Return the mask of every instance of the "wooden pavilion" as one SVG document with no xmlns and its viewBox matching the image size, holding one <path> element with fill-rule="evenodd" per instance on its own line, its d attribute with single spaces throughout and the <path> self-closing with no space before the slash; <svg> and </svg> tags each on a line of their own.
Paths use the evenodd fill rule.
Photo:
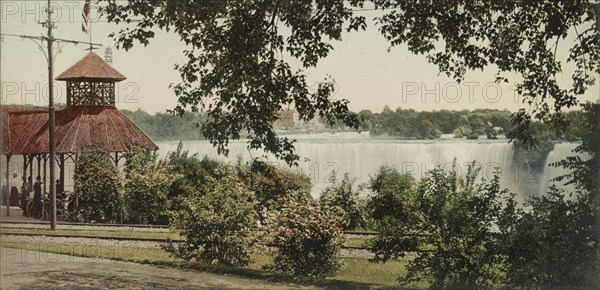
<svg viewBox="0 0 600 290">
<path fill-rule="evenodd" d="M 70 159 L 75 163 L 78 155 L 86 146 L 95 145 L 107 149 L 116 164 L 122 158 L 123 154 L 134 146 L 140 146 L 153 150 L 159 149 L 140 129 L 115 107 L 115 84 L 127 78 L 113 68 L 94 52 L 90 51 L 86 56 L 57 77 L 56 80 L 67 81 L 67 105 L 65 109 L 56 111 L 55 125 L 56 131 L 56 153 L 59 170 L 59 180 L 64 186 L 65 174 L 65 160 Z M 18 155 L 23 155 L 23 179 L 27 181 L 26 176 L 34 176 L 33 167 L 34 161 L 37 161 L 37 176 L 43 176 L 44 193 L 46 189 L 46 166 L 49 156 L 49 135 L 48 110 L 43 108 L 9 107 L 1 107 L 2 131 L 2 153 L 5 157 L 7 163 L 6 174 L 6 184 L 10 192 L 9 175 L 9 165 L 11 156 Z"/>
</svg>

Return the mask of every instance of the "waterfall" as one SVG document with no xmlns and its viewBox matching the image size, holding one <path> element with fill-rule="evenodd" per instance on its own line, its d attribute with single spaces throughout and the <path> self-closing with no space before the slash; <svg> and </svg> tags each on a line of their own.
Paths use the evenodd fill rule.
<svg viewBox="0 0 600 290">
<path fill-rule="evenodd" d="M 465 174 L 469 163 L 474 162 L 481 167 L 480 177 L 492 179 L 496 171 L 501 175 L 501 185 L 518 193 L 519 185 L 524 179 L 512 165 L 512 157 L 513 153 L 512 144 L 497 141 L 493 142 L 488 141 L 476 142 L 468 140 L 430 141 L 374 141 L 338 139 L 335 143 L 330 140 L 311 140 L 300 140 L 295 144 L 296 152 L 302 157 L 298 167 L 292 169 L 303 173 L 310 177 L 313 186 L 312 191 L 313 196 L 318 196 L 331 182 L 332 172 L 336 173 L 337 180 L 347 172 L 351 178 L 356 178 L 357 185 L 368 182 L 370 177 L 376 173 L 379 168 L 384 165 L 396 168 L 403 173 L 410 173 L 417 179 L 423 177 L 428 171 L 438 166 L 448 170 L 456 158 L 458 174 Z M 230 151 L 229 158 L 218 156 L 215 149 L 208 142 L 202 141 L 184 142 L 183 148 L 199 155 L 217 158 L 223 160 L 235 161 L 238 156 L 245 160 L 264 155 L 257 151 L 248 152 L 245 142 L 232 142 L 229 147 Z M 164 157 L 170 151 L 174 151 L 179 143 L 173 142 L 159 143 L 159 157 Z M 267 160 L 278 166 L 286 166 L 283 162 L 268 156 Z"/>
<path fill-rule="evenodd" d="M 551 180 L 557 177 L 562 176 L 569 173 L 569 170 L 561 167 L 555 167 L 550 165 L 550 164 L 558 162 L 564 159 L 569 156 L 574 156 L 578 155 L 584 158 L 590 158 L 585 155 L 574 153 L 573 150 L 579 145 L 575 143 L 558 143 L 554 145 L 552 152 L 551 150 L 548 155 L 545 162 L 544 167 L 543 173 L 540 184 L 539 189 L 540 195 L 546 192 L 550 185 L 555 184 L 558 186 L 562 186 L 568 180 L 564 180 L 560 182 Z M 571 184 L 570 186 L 563 187 L 568 190 L 575 189 Z"/>
<path fill-rule="evenodd" d="M 482 169 L 479 178 L 492 179 L 496 170 L 500 175 L 501 186 L 517 194 L 518 201 L 522 201 L 527 197 L 546 192 L 552 178 L 566 174 L 567 170 L 548 165 L 576 154 L 571 151 L 578 145 L 574 143 L 558 143 L 548 155 L 542 172 L 532 172 L 528 170 L 528 164 L 524 161 L 513 162 L 513 146 L 505 140 L 482 140 L 446 139 L 431 141 L 422 141 L 372 140 L 365 134 L 353 134 L 339 133 L 334 135 L 326 134 L 316 134 L 305 136 L 297 136 L 296 151 L 301 157 L 298 167 L 290 168 L 309 176 L 313 185 L 312 193 L 316 198 L 331 183 L 332 171 L 336 173 L 337 179 L 341 179 L 345 173 L 356 180 L 356 185 L 368 182 L 370 177 L 383 165 L 391 166 L 404 173 L 410 173 L 417 179 L 421 178 L 430 170 L 438 166 L 448 170 L 456 158 L 458 174 L 465 174 L 469 163 L 475 161 Z M 207 156 L 225 161 L 235 162 L 239 155 L 244 161 L 264 155 L 264 152 L 254 151 L 249 152 L 244 141 L 230 142 L 230 157 L 220 156 L 208 141 L 188 141 L 183 143 L 184 149 L 202 156 Z M 175 151 L 179 142 L 157 142 L 159 158 L 164 158 L 168 152 Z M 66 165 L 65 188 L 72 191 L 74 164 L 69 160 Z M 12 156 L 9 171 L 18 173 L 21 177 L 22 165 L 22 156 Z M 276 166 L 287 167 L 283 161 L 277 160 L 271 156 L 267 156 L 267 160 Z M 6 169 L 5 160 L 0 161 L 2 178 Z M 35 168 L 33 175 L 37 175 Z"/>
</svg>

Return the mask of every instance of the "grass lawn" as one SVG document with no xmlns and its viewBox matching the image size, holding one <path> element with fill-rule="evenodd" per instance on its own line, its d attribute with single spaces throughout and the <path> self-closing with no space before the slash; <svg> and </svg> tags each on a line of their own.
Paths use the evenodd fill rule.
<svg viewBox="0 0 600 290">
<path fill-rule="evenodd" d="M 265 271 L 262 267 L 272 261 L 271 257 L 265 254 L 253 254 L 254 262 L 246 268 L 237 268 L 206 265 L 193 262 L 188 262 L 172 257 L 167 253 L 159 249 L 151 248 L 142 248 L 99 246 L 90 246 L 74 244 L 40 243 L 22 242 L 18 243 L 12 242 L 2 243 L 2 247 L 62 254 L 84 257 L 100 258 L 149 264 L 196 269 L 209 272 L 234 274 L 240 276 L 265 280 L 285 282 L 292 282 L 302 284 L 321 286 L 328 288 L 341 289 L 354 289 L 387 288 L 402 289 L 396 281 L 396 278 L 403 274 L 406 261 L 392 261 L 385 263 L 373 263 L 366 259 L 342 258 L 343 266 L 336 276 L 325 279 L 293 276 Z M 410 285 L 417 288 L 427 287 L 425 285 Z"/>
<path fill-rule="evenodd" d="M 358 247 L 363 247 L 370 248 L 369 238 L 363 238 L 365 239 L 357 238 L 347 238 L 344 243 L 345 246 Z"/>
</svg>

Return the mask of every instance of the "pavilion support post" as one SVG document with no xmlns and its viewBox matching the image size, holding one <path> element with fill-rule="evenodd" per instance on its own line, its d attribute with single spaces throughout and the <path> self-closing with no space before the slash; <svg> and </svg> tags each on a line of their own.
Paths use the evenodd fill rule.
<svg viewBox="0 0 600 290">
<path fill-rule="evenodd" d="M 46 212 L 45 208 L 48 206 L 45 201 L 45 197 L 47 192 L 47 166 L 48 156 L 44 154 L 43 157 L 43 179 L 42 198 L 42 219 L 46 218 L 45 214 Z"/>
<path fill-rule="evenodd" d="M 11 155 L 9 154 L 4 156 L 6 156 L 6 175 L 5 173 L 6 181 L 6 190 L 5 194 L 6 210 L 6 216 L 10 216 L 10 205 L 9 207 L 10 201 L 9 203 L 10 195 L 10 189 L 11 191 L 9 175 L 10 167 L 10 163 Z"/>
<path fill-rule="evenodd" d="M 65 157 L 64 153 L 63 153 L 59 155 L 59 178 L 61 186 L 64 190 L 65 184 L 65 162 Z"/>
<path fill-rule="evenodd" d="M 27 155 L 23 155 L 23 171 L 22 176 L 24 188 L 27 183 L 27 172 L 28 166 L 27 159 Z"/>
<path fill-rule="evenodd" d="M 36 157 L 37 159 L 37 174 L 36 179 L 38 175 L 39 176 L 41 177 L 41 155 L 38 154 Z"/>
<path fill-rule="evenodd" d="M 34 156 L 32 155 L 30 155 L 28 156 L 29 160 L 29 175 L 32 179 L 32 183 L 33 183 L 34 178 L 33 177 L 33 164 Z M 34 184 L 29 184 L 32 186 Z"/>
<path fill-rule="evenodd" d="M 41 166 L 42 154 L 36 154 L 37 164 L 37 174 L 35 179 L 37 183 L 37 178 L 40 177 L 40 182 L 42 174 L 41 171 Z M 41 193 L 42 199 L 41 197 L 40 203 L 42 210 L 42 215 L 43 213 L 43 192 Z M 37 213 L 36 216 L 37 218 Z M 39 211 L 39 208 L 38 209 Z"/>
<path fill-rule="evenodd" d="M 47 155 L 44 155 L 43 158 L 43 194 L 46 194 L 47 192 L 47 159 Z"/>
<path fill-rule="evenodd" d="M 27 159 L 27 155 L 23 155 L 23 170 L 22 179 L 23 181 L 21 191 L 20 191 L 23 198 L 19 198 L 19 201 L 23 201 L 26 203 L 25 189 L 26 189 L 28 184 L 27 173 L 28 166 Z M 21 208 L 25 208 L 25 206 L 24 204 L 20 204 Z"/>
</svg>

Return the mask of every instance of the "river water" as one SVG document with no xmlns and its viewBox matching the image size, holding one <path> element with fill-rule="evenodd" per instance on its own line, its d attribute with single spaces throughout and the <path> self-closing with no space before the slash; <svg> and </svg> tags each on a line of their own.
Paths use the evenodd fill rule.
<svg viewBox="0 0 600 290">
<path fill-rule="evenodd" d="M 465 174 L 470 163 L 474 162 L 482 168 L 479 178 L 491 179 L 496 174 L 500 174 L 501 186 L 507 188 L 516 193 L 519 199 L 538 194 L 548 186 L 551 178 L 566 173 L 561 169 L 547 167 L 550 163 L 558 161 L 571 154 L 570 151 L 577 146 L 573 143 L 555 144 L 555 150 L 549 153 L 544 170 L 540 172 L 531 171 L 527 160 L 513 161 L 513 145 L 508 143 L 508 139 L 489 140 L 485 139 L 475 140 L 455 139 L 450 135 L 444 135 L 441 139 L 429 141 L 417 140 L 412 141 L 402 140 L 380 140 L 369 138 L 368 133 L 332 133 L 296 135 L 286 136 L 297 140 L 295 147 L 301 158 L 299 166 L 290 168 L 310 176 L 313 187 L 311 192 L 316 198 L 331 182 L 333 173 L 340 180 L 346 172 L 352 178 L 356 178 L 356 184 L 363 184 L 369 181 L 370 176 L 374 175 L 381 166 L 388 166 L 396 168 L 401 172 L 411 174 L 418 179 L 437 166 L 448 169 L 456 162 L 457 169 L 460 174 Z M 253 150 L 248 152 L 244 141 L 230 143 L 230 153 L 228 157 L 219 156 L 216 151 L 208 141 L 189 141 L 183 143 L 183 148 L 191 153 L 234 162 L 239 158 L 245 161 L 266 155 L 262 152 Z M 162 158 L 170 151 L 175 151 L 179 142 L 160 142 L 158 154 Z M 278 166 L 287 167 L 284 163 L 270 156 L 264 156 L 268 161 Z"/>
<path fill-rule="evenodd" d="M 475 162 L 482 168 L 480 178 L 491 179 L 497 172 L 501 178 L 501 186 L 515 192 L 520 200 L 544 192 L 551 183 L 552 178 L 566 173 L 564 169 L 550 167 L 549 164 L 560 160 L 567 156 L 575 155 L 570 152 L 578 145 L 574 143 L 562 143 L 556 144 L 545 160 L 545 167 L 541 172 L 531 171 L 527 160 L 513 160 L 513 145 L 508 143 L 507 139 L 488 140 L 484 138 L 477 140 L 455 139 L 450 135 L 444 135 L 440 139 L 428 141 L 418 140 L 382 140 L 370 138 L 368 133 L 345 132 L 333 134 L 329 133 L 294 135 L 286 136 L 298 140 L 295 145 L 297 152 L 301 157 L 298 167 L 291 168 L 310 177 L 313 186 L 311 192 L 316 198 L 331 182 L 333 173 L 340 180 L 346 172 L 356 180 L 357 185 L 363 184 L 369 181 L 370 176 L 374 175 L 381 166 L 389 166 L 397 168 L 400 172 L 412 174 L 417 179 L 425 175 L 427 171 L 439 166 L 448 170 L 456 159 L 458 173 L 465 174 L 469 163 Z M 248 151 L 244 140 L 230 143 L 230 153 L 228 157 L 219 156 L 216 151 L 208 141 L 183 141 L 183 148 L 191 153 L 233 162 L 240 158 L 245 161 L 266 155 L 259 151 Z M 159 158 L 164 158 L 168 152 L 176 150 L 178 142 L 157 142 Z M 66 162 L 66 190 L 72 190 L 74 166 L 73 162 Z M 22 167 L 22 157 L 13 156 L 9 165 L 9 172 L 17 172 L 21 177 Z M 278 166 L 287 167 L 284 163 L 270 156 L 265 156 L 268 161 Z M 6 161 L 2 157 L 2 178 L 6 169 Z M 121 170 L 123 162 L 120 163 Z"/>
</svg>

